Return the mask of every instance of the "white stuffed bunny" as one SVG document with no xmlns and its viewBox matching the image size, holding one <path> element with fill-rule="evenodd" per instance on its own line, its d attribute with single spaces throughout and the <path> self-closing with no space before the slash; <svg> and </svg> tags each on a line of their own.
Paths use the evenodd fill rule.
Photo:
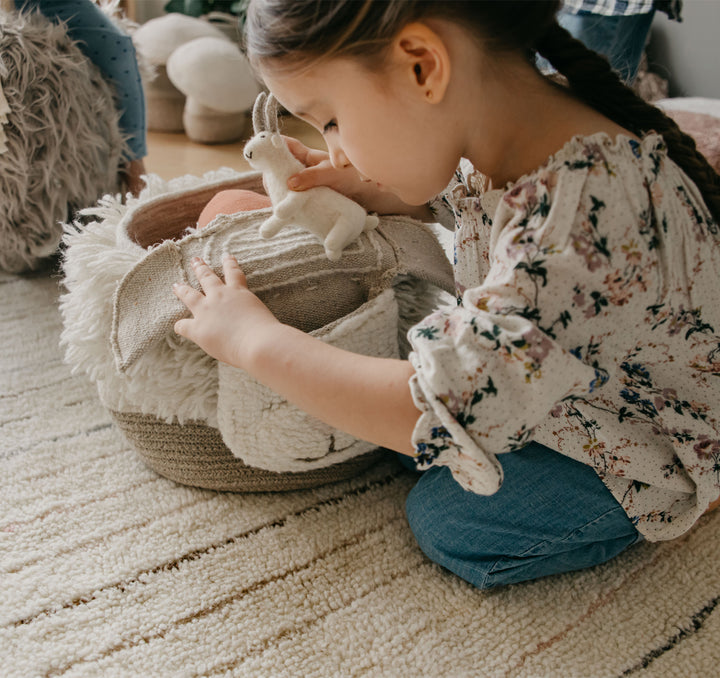
<svg viewBox="0 0 720 678">
<path fill-rule="evenodd" d="M 244 149 L 244 157 L 253 168 L 263 172 L 264 185 L 273 206 L 273 215 L 265 221 L 259 231 L 263 237 L 270 238 L 286 226 L 297 225 L 319 236 L 323 242 L 328 260 L 335 261 L 340 259 L 343 249 L 363 232 L 374 229 L 379 221 L 376 215 L 368 215 L 363 207 L 349 198 L 327 187 L 314 187 L 299 193 L 287 188 L 287 179 L 304 168 L 303 164 L 291 153 L 279 132 L 277 113 L 277 102 L 272 95 L 261 94 L 257 97 L 253 110 L 254 136 L 248 141 Z"/>
</svg>

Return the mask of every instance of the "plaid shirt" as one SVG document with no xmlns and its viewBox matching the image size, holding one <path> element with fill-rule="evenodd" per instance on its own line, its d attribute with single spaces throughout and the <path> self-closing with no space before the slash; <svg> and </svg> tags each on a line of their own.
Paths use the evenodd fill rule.
<svg viewBox="0 0 720 678">
<path fill-rule="evenodd" d="M 680 21 L 680 16 L 682 4 L 682 0 L 563 0 L 563 10 L 573 14 L 584 13 L 598 14 L 608 16 L 625 16 L 650 13 L 654 8 L 666 13 L 672 19 Z"/>
</svg>

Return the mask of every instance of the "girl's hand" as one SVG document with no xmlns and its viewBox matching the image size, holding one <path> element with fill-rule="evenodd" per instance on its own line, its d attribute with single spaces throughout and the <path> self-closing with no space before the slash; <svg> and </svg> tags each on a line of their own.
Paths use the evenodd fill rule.
<svg viewBox="0 0 720 678">
<path fill-rule="evenodd" d="M 289 178 L 288 185 L 292 190 L 304 190 L 317 186 L 327 186 L 356 200 L 361 194 L 369 192 L 367 186 L 370 182 L 364 181 L 355 168 L 350 165 L 340 169 L 333 167 L 327 152 L 321 150 L 308 148 L 297 139 L 290 137 L 283 137 L 289 149 L 298 160 L 307 167 L 303 170 Z M 376 186 L 375 191 L 379 192 Z"/>
<path fill-rule="evenodd" d="M 255 294 L 248 289 L 245 276 L 234 257 L 227 255 L 223 261 L 224 281 L 201 259 L 195 258 L 192 262 L 194 272 L 202 288 L 201 292 L 186 284 L 175 284 L 172 290 L 191 312 L 193 317 L 176 321 L 174 328 L 176 333 L 193 341 L 208 354 L 220 361 L 241 368 L 250 362 L 256 347 L 261 346 L 265 337 L 279 327 L 280 323 Z"/>
<path fill-rule="evenodd" d="M 377 183 L 361 176 L 352 165 L 342 168 L 334 168 L 327 152 L 307 147 L 298 140 L 291 137 L 283 137 L 293 155 L 307 167 L 288 179 L 288 187 L 293 190 L 300 191 L 319 186 L 327 186 L 343 194 L 362 205 L 367 211 L 379 214 L 405 214 L 419 218 L 432 217 L 428 208 L 408 205 L 394 194 L 379 187 Z"/>
<path fill-rule="evenodd" d="M 128 192 L 137 197 L 141 191 L 146 186 L 143 177 L 146 171 L 143 159 L 131 160 L 120 172 L 121 191 L 123 195 Z"/>
<path fill-rule="evenodd" d="M 411 435 L 420 413 L 414 404 L 408 383 L 415 370 L 408 361 L 367 356 L 344 350 L 278 321 L 261 301 L 247 287 L 245 276 L 233 256 L 223 260 L 224 282 L 200 259 L 193 260 L 193 269 L 202 287 L 202 293 L 187 285 L 174 285 L 174 292 L 192 313 L 193 317 L 179 320 L 175 325 L 175 331 L 195 343 L 217 360 L 243 369 L 270 389 L 312 416 L 354 436 L 407 454 L 412 454 Z"/>
</svg>

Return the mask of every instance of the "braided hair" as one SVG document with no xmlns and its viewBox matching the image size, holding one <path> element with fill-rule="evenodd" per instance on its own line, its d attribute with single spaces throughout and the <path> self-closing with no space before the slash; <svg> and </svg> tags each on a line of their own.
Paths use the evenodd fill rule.
<svg viewBox="0 0 720 678">
<path fill-rule="evenodd" d="M 668 149 L 668 155 L 698 187 L 716 222 L 720 223 L 720 177 L 701 153 L 697 149 L 693 138 L 681 131 L 676 122 L 657 107 L 647 103 L 622 82 L 605 58 L 590 50 L 555 21 L 534 45 L 536 51 L 550 62 L 555 69 L 567 79 L 571 91 L 580 99 L 617 124 L 638 136 L 654 131 L 662 136 Z"/>
</svg>

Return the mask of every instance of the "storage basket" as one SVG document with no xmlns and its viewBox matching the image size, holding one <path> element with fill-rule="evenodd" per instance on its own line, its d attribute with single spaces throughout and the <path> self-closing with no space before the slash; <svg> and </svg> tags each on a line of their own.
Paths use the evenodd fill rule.
<svg viewBox="0 0 720 678">
<path fill-rule="evenodd" d="M 219 490 L 250 491 L 281 491 L 309 487 L 353 477 L 384 453 L 303 413 L 240 370 L 214 360 L 191 342 L 174 334 L 173 324 L 188 312 L 171 291 L 172 282 L 186 281 L 198 287 L 190 268 L 191 258 L 201 256 L 219 274 L 225 252 L 236 256 L 246 274 L 249 286 L 281 320 L 342 348 L 367 355 L 395 357 L 405 354 L 404 333 L 438 303 L 438 290 L 453 290 L 452 269 L 433 232 L 426 225 L 406 217 L 382 217 L 378 229 L 366 233 L 345 249 L 339 262 L 330 262 L 318 237 L 292 226 L 267 241 L 257 233 L 271 209 L 217 216 L 205 229 L 194 227 L 201 209 L 216 192 L 234 187 L 263 192 L 260 174 L 222 171 L 201 178 L 185 177 L 166 183 L 151 175 L 141 196 L 124 205 L 109 195 L 85 215 L 89 222 L 66 226 L 64 266 L 66 292 L 61 299 L 67 360 L 78 370 L 84 370 L 97 385 L 100 398 L 122 432 L 144 461 L 159 473 L 181 483 Z"/>
</svg>

